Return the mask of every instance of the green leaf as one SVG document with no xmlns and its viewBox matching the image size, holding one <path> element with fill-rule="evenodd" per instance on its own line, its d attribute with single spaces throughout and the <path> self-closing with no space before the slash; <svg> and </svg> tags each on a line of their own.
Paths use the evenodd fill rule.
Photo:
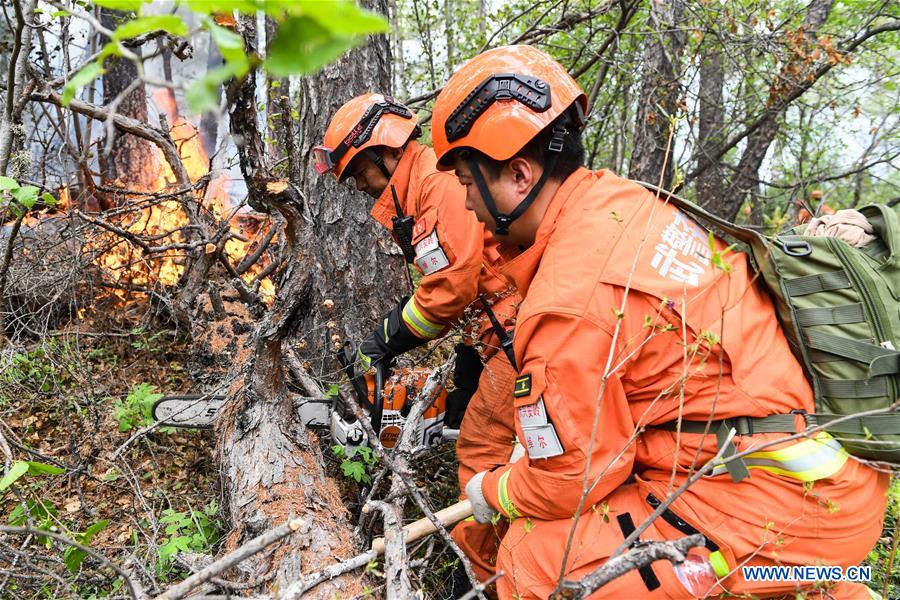
<svg viewBox="0 0 900 600">
<path fill-rule="evenodd" d="M 352 461 L 342 461 L 341 467 L 344 475 L 353 479 L 357 482 L 361 482 L 363 479 L 368 477 L 363 463 Z"/>
<path fill-rule="evenodd" d="M 89 526 L 86 530 L 80 537 L 80 543 L 87 545 L 89 544 L 95 535 L 107 527 L 109 521 L 104 519 L 96 522 Z"/>
<path fill-rule="evenodd" d="M 226 28 L 216 24 L 210 19 L 206 19 L 203 24 L 210 33 L 211 38 L 219 49 L 226 62 L 231 62 L 238 63 L 247 61 L 241 36 Z"/>
<path fill-rule="evenodd" d="M 122 56 L 122 52 L 119 43 L 114 41 L 111 41 L 104 46 L 101 50 L 96 62 L 102 66 L 107 57 L 114 56 Z"/>
<path fill-rule="evenodd" d="M 10 469 L 0 482 L 0 492 L 3 492 L 13 484 L 29 470 L 29 466 L 27 462 L 21 461 L 15 461 Z"/>
<path fill-rule="evenodd" d="M 338 34 L 359 35 L 388 32 L 389 27 L 388 21 L 379 14 L 362 9 L 353 2 L 342 1 L 338 2 L 313 2 L 295 2 L 293 6 L 303 9 L 302 13 L 314 18 L 323 26 L 332 32 Z"/>
<path fill-rule="evenodd" d="M 57 200 L 53 195 L 48 192 L 44 192 L 41 197 L 42 201 L 49 206 L 56 206 Z"/>
<path fill-rule="evenodd" d="M 30 210 L 33 207 L 37 200 L 39 189 L 38 187 L 27 185 L 11 191 L 11 194 L 21 205 Z"/>
<path fill-rule="evenodd" d="M 218 108 L 221 94 L 220 85 L 234 77 L 242 77 L 248 70 L 246 63 L 242 67 L 233 63 L 229 63 L 211 70 L 202 78 L 195 82 L 187 91 L 185 95 L 191 113 L 201 113 Z"/>
<path fill-rule="evenodd" d="M 93 0 L 94 4 L 106 8 L 122 11 L 136 11 L 140 10 L 141 6 L 144 2 L 144 0 Z"/>
<path fill-rule="evenodd" d="M 297 74 L 310 74 L 340 56 L 354 45 L 355 41 L 352 37 L 336 34 L 322 25 L 314 18 L 307 16 L 291 16 L 281 25 L 270 48 L 270 53 L 265 63 L 267 70 L 272 74 L 279 77 Z"/>
<path fill-rule="evenodd" d="M 0 191 L 4 191 L 13 190 L 19 188 L 19 183 L 15 180 L 9 177 L 5 176 L 0 176 Z"/>
<path fill-rule="evenodd" d="M 65 469 L 52 465 L 35 461 L 27 461 L 28 469 L 28 473 L 32 475 L 40 475 L 44 474 L 49 475 L 57 475 L 65 472 Z"/>
<path fill-rule="evenodd" d="M 70 12 L 63 10 L 57 10 L 59 11 L 52 12 L 50 15 L 52 18 L 70 16 Z"/>
<path fill-rule="evenodd" d="M 74 98 L 76 92 L 96 79 L 104 73 L 104 71 L 100 63 L 95 61 L 86 65 L 73 76 L 66 84 L 61 95 L 61 104 L 66 107 Z"/>
<path fill-rule="evenodd" d="M 175 15 L 155 15 L 140 17 L 126 22 L 120 26 L 113 32 L 112 39 L 118 41 L 134 38 L 145 33 L 161 30 L 177 36 L 186 36 L 188 32 L 187 24 L 179 17 Z"/>
<path fill-rule="evenodd" d="M 256 0 L 188 0 L 187 3 L 190 9 L 195 12 L 203 14 L 222 13 L 230 13 L 236 10 L 242 13 L 249 14 L 253 14 L 258 10 L 265 10 L 266 6 L 266 2 L 260 2 Z"/>
<path fill-rule="evenodd" d="M 82 562 L 88 555 L 80 549 L 73 547 L 69 547 L 64 554 L 64 563 L 71 574 L 76 574 Z"/>
</svg>

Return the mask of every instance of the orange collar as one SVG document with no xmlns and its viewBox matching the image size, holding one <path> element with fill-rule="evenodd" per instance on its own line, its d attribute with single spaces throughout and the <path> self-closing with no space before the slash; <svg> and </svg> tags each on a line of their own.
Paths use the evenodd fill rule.
<svg viewBox="0 0 900 600">
<path fill-rule="evenodd" d="M 401 207 L 405 215 L 413 214 L 416 208 L 408 203 L 408 193 L 412 174 L 419 157 L 427 148 L 414 140 L 409 140 L 387 186 L 374 204 L 370 212 L 371 217 L 392 232 L 392 218 L 397 215 L 391 190 L 393 184 Z"/>
<path fill-rule="evenodd" d="M 501 272 L 517 289 L 522 297 L 526 296 L 529 286 L 535 275 L 546 247 L 560 215 L 568 201 L 584 181 L 595 174 L 582 166 L 569 176 L 558 189 L 547 208 L 536 234 L 534 243 L 516 257 L 509 260 L 502 265 Z"/>
</svg>

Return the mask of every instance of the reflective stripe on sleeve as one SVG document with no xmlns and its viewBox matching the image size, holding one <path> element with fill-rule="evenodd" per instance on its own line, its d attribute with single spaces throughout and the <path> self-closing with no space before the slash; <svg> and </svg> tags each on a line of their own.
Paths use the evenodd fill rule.
<svg viewBox="0 0 900 600">
<path fill-rule="evenodd" d="M 402 313 L 404 321 L 408 327 L 414 331 L 421 337 L 429 340 L 437 337 L 443 329 L 443 325 L 434 323 L 425 318 L 421 313 L 415 303 L 414 297 L 410 299 L 404 307 Z"/>
<path fill-rule="evenodd" d="M 773 451 L 762 451 L 749 454 L 742 458 L 747 467 L 760 469 L 806 482 L 824 479 L 834 474 L 843 467 L 848 458 L 848 454 L 842 447 L 839 442 L 826 432 L 820 432 L 813 438 Z M 711 476 L 723 475 L 728 471 L 723 463 L 714 467 Z"/>
<path fill-rule="evenodd" d="M 511 520 L 521 517 L 522 515 L 511 500 L 508 494 L 507 484 L 510 470 L 508 470 L 502 474 L 498 482 L 498 502 L 503 512 L 507 514 Z"/>
</svg>

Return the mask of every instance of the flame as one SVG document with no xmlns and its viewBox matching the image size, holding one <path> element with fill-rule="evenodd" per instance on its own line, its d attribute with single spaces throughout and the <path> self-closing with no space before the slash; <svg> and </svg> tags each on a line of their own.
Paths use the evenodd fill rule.
<svg viewBox="0 0 900 600">
<path fill-rule="evenodd" d="M 186 255 L 184 249 L 172 248 L 145 257 L 144 250 L 122 236 L 102 231 L 93 245 L 101 250 L 97 263 L 113 280 L 127 288 L 134 286 L 146 287 L 158 283 L 164 286 L 176 285 L 184 272 Z M 228 193 L 229 181 L 224 173 L 208 181 L 204 192 L 197 191 L 201 210 L 211 211 L 218 222 L 228 218 L 232 235 L 224 245 L 225 256 L 234 267 L 256 248 L 267 232 L 262 226 L 248 227 L 246 215 L 234 214 Z M 187 241 L 182 231 L 191 224 L 179 202 L 174 200 L 166 200 L 139 209 L 117 218 L 116 225 L 127 232 L 151 240 L 149 244 L 156 247 L 183 244 Z M 209 158 L 202 145 L 198 130 L 186 119 L 178 114 L 173 92 L 168 89 L 159 89 L 152 96 L 160 112 L 165 115 L 170 126 L 170 134 L 192 184 L 209 174 Z M 177 188 L 175 174 L 158 149 L 153 146 L 154 162 L 148 167 L 156 171 L 155 183 L 147 190 L 136 190 L 126 182 L 114 182 L 134 192 L 125 195 L 128 200 L 138 205 L 146 199 L 136 192 L 155 193 Z M 270 277 L 258 281 L 258 294 L 265 303 L 270 305 L 274 300 L 275 289 Z M 241 276 L 249 287 L 266 265 L 264 256 Z M 125 290 L 115 290 L 116 295 L 124 300 L 128 295 Z M 207 253 L 217 250 L 212 244 L 208 244 Z"/>
</svg>

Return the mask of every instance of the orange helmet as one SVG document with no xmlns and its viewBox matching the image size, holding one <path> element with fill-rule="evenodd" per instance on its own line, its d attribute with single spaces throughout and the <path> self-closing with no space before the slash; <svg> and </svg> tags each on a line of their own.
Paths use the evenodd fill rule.
<svg viewBox="0 0 900 600">
<path fill-rule="evenodd" d="M 417 116 L 390 96 L 376 93 L 368 93 L 354 98 L 343 105 L 332 118 L 325 135 L 323 144 L 313 148 L 313 161 L 316 171 L 320 174 L 330 171 L 340 180 L 344 171 L 353 158 L 359 153 L 376 146 L 401 147 L 418 131 Z"/>
<path fill-rule="evenodd" d="M 558 62 L 533 46 L 516 45 L 495 48 L 472 58 L 451 77 L 438 97 L 433 110 L 432 140 L 440 169 L 449 171 L 451 151 L 458 148 L 473 148 L 498 161 L 509 159 L 556 119 L 574 105 L 578 127 L 583 126 L 583 116 L 587 111 L 587 97 L 579 85 Z"/>
</svg>

